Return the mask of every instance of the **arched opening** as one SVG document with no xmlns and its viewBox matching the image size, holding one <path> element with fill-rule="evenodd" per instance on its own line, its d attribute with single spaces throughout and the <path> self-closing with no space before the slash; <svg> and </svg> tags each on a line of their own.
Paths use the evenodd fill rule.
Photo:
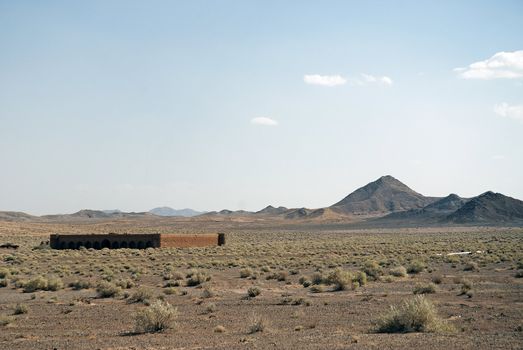
<svg viewBox="0 0 523 350">
<path fill-rule="evenodd" d="M 132 240 L 129 244 L 129 248 L 133 249 L 136 248 L 136 243 L 133 241 Z"/>
<path fill-rule="evenodd" d="M 111 248 L 114 249 L 118 249 L 119 247 L 119 243 L 117 242 L 112 242 Z"/>
<path fill-rule="evenodd" d="M 59 249 L 65 249 L 66 245 L 66 243 L 65 242 L 61 242 L 59 246 Z"/>
<path fill-rule="evenodd" d="M 101 248 L 108 248 L 110 247 L 110 243 L 109 240 L 105 239 L 102 241 Z"/>
<path fill-rule="evenodd" d="M 95 250 L 96 249 L 100 249 L 100 243 L 97 241 L 95 241 L 93 246 Z"/>
<path fill-rule="evenodd" d="M 92 248 L 92 243 L 89 241 L 88 240 L 85 244 L 85 248 L 88 249 Z"/>
<path fill-rule="evenodd" d="M 69 242 L 68 245 L 68 249 L 75 249 L 76 247 L 75 243 L 73 242 Z"/>
<path fill-rule="evenodd" d="M 153 245 L 151 241 L 147 241 L 145 247 L 148 248 L 153 247 Z"/>
<path fill-rule="evenodd" d="M 128 246 L 126 241 L 122 241 L 124 242 L 121 242 L 120 247 L 121 248 L 127 248 Z"/>
<path fill-rule="evenodd" d="M 145 247 L 145 245 L 143 241 L 139 241 L 138 244 L 138 249 L 144 249 Z"/>
<path fill-rule="evenodd" d="M 83 246 L 83 243 L 82 242 L 78 242 L 76 245 L 77 250 L 78 249 Z"/>
</svg>

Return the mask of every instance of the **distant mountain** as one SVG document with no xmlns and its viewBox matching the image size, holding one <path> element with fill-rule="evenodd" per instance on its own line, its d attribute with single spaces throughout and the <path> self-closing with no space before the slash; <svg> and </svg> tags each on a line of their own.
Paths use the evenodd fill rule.
<svg viewBox="0 0 523 350">
<path fill-rule="evenodd" d="M 256 212 L 255 214 L 275 215 L 279 215 L 285 213 L 289 209 L 282 206 L 281 206 L 277 208 L 271 205 L 268 206 L 261 210 Z"/>
<path fill-rule="evenodd" d="M 307 217 L 309 214 L 313 212 L 313 210 L 305 208 L 300 208 L 298 209 L 289 209 L 285 215 L 285 218 L 288 219 L 295 219 Z"/>
<path fill-rule="evenodd" d="M 172 216 L 191 217 L 203 214 L 203 212 L 196 211 L 192 209 L 187 208 L 183 209 L 179 209 L 179 210 L 168 207 L 160 207 L 149 210 L 149 213 L 159 216 Z"/>
<path fill-rule="evenodd" d="M 0 220 L 5 221 L 26 221 L 31 220 L 38 217 L 36 217 L 22 212 L 6 211 L 0 211 Z"/>
<path fill-rule="evenodd" d="M 460 208 L 447 217 L 448 221 L 456 223 L 493 223 L 514 222 L 518 221 L 523 223 L 523 201 L 509 197 L 499 193 L 489 191 L 471 199 Z"/>
<path fill-rule="evenodd" d="M 398 180 L 391 176 L 384 176 L 362 187 L 353 192 L 337 203 L 333 204 L 330 208 L 339 213 L 360 215 L 364 214 L 381 214 L 398 211 L 403 211 L 413 209 L 420 209 L 437 200 L 439 198 L 426 197 L 414 191 Z"/>
<path fill-rule="evenodd" d="M 108 210 L 102 210 L 104 213 L 109 214 L 113 214 L 122 213 L 122 211 L 118 209 L 112 209 Z"/>
<path fill-rule="evenodd" d="M 391 213 L 377 220 L 377 221 L 398 220 L 406 220 L 410 221 L 415 220 L 431 220 L 433 221 L 443 219 L 448 215 L 460 208 L 467 202 L 467 199 L 462 198 L 455 194 L 451 194 L 446 197 L 440 199 L 420 209 L 412 209 L 405 211 Z"/>
</svg>

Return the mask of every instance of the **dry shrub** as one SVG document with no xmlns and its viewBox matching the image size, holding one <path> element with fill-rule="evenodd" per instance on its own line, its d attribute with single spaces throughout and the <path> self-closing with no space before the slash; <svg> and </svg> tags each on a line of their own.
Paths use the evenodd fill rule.
<svg viewBox="0 0 523 350">
<path fill-rule="evenodd" d="M 177 308 L 173 307 L 167 302 L 161 300 L 157 300 L 145 309 L 138 311 L 135 315 L 135 333 L 151 333 L 160 332 L 175 327 L 175 321 L 178 315 Z"/>
<path fill-rule="evenodd" d="M 240 278 L 247 278 L 253 275 L 253 270 L 250 268 L 245 268 L 241 270 L 240 271 Z"/>
<path fill-rule="evenodd" d="M 419 260 L 413 260 L 409 265 L 407 269 L 407 272 L 412 274 L 416 274 L 422 272 L 426 267 L 425 263 Z"/>
<path fill-rule="evenodd" d="M 477 263 L 472 261 L 466 263 L 463 269 L 465 271 L 479 271 L 479 267 Z"/>
<path fill-rule="evenodd" d="M 248 297 L 253 298 L 261 294 L 261 289 L 258 287 L 254 286 L 249 288 L 248 289 L 247 293 Z"/>
<path fill-rule="evenodd" d="M 213 330 L 216 333 L 225 333 L 226 331 L 225 327 L 221 325 L 216 326 Z"/>
<path fill-rule="evenodd" d="M 441 332 L 453 330 L 451 326 L 438 316 L 435 306 L 427 299 L 423 295 L 418 295 L 410 299 L 406 300 L 399 306 L 392 306 L 389 312 L 380 318 L 377 322 L 376 332 L 380 333 L 397 333 L 420 332 Z"/>
<path fill-rule="evenodd" d="M 366 273 L 366 275 L 370 277 L 372 281 L 373 280 L 377 280 L 383 273 L 381 266 L 376 262 L 374 261 L 370 261 L 366 262 L 362 269 L 362 271 Z"/>
<path fill-rule="evenodd" d="M 101 281 L 97 286 L 96 291 L 97 289 L 97 294 L 99 298 L 106 298 L 115 297 L 121 294 L 122 291 L 121 288 L 110 282 L 105 281 Z"/>
<path fill-rule="evenodd" d="M 7 278 L 4 278 L 0 279 L 0 288 L 4 287 L 8 287 L 7 286 L 9 282 Z"/>
<path fill-rule="evenodd" d="M 329 273 L 327 280 L 329 284 L 334 284 L 334 290 L 347 290 L 350 288 L 355 289 L 353 283 L 354 275 L 348 271 L 337 268 Z"/>
<path fill-rule="evenodd" d="M 39 290 L 56 291 L 63 288 L 63 283 L 61 279 L 57 277 L 53 277 L 45 278 L 41 276 L 38 276 L 26 282 L 21 282 L 18 286 L 22 287 L 24 292 L 29 293 Z"/>
<path fill-rule="evenodd" d="M 187 281 L 187 286 L 196 286 L 204 283 L 210 280 L 212 278 L 211 277 L 208 273 L 204 272 L 198 272 L 194 273 L 191 273 L 191 274 Z"/>
<path fill-rule="evenodd" d="M 140 287 L 132 293 L 128 300 L 129 303 L 143 303 L 147 305 L 148 304 L 155 298 L 154 291 L 150 288 L 142 286 L 143 287 Z"/>
<path fill-rule="evenodd" d="M 4 315 L 0 315 L 0 326 L 5 326 L 9 324 L 14 321 L 14 318 L 9 316 Z"/>
<path fill-rule="evenodd" d="M 20 303 L 15 306 L 14 315 L 26 314 L 28 312 L 28 308 L 26 304 L 20 304 Z"/>
<path fill-rule="evenodd" d="M 91 283 L 89 281 L 83 280 L 76 280 L 70 283 L 69 282 L 69 287 L 70 287 L 74 290 L 88 289 L 91 287 Z"/>
<path fill-rule="evenodd" d="M 268 330 L 269 325 L 269 321 L 265 318 L 261 316 L 257 315 L 252 315 L 250 322 L 251 325 L 249 329 L 249 333 L 252 334 L 259 332 L 263 332 Z"/>
<path fill-rule="evenodd" d="M 393 268 L 389 270 L 390 275 L 397 277 L 406 277 L 407 275 L 407 271 L 405 267 L 403 266 L 399 266 Z"/>
<path fill-rule="evenodd" d="M 429 283 L 427 284 L 417 284 L 414 289 L 413 292 L 415 294 L 429 294 L 436 293 L 436 285 L 433 283 Z"/>
</svg>

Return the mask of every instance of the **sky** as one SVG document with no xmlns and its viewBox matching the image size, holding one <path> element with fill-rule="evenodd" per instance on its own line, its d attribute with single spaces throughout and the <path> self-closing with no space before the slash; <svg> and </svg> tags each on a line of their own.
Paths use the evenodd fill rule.
<svg viewBox="0 0 523 350">
<path fill-rule="evenodd" d="M 23 211 L 33 214 L 72 213 L 84 208 L 144 211 L 160 206 L 201 210 L 259 210 L 268 205 L 317 208 L 332 205 L 357 188 L 384 175 L 392 175 L 423 195 L 444 196 L 452 192 L 468 198 L 490 190 L 523 199 L 523 1 L 144 1 L 21 1 L 0 0 L 0 210 Z"/>
</svg>

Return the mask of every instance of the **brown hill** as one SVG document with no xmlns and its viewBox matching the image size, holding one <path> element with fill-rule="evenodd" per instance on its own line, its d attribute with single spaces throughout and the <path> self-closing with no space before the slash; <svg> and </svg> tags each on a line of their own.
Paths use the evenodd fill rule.
<svg viewBox="0 0 523 350">
<path fill-rule="evenodd" d="M 398 180 L 391 176 L 383 176 L 377 180 L 366 185 L 353 192 L 337 203 L 331 206 L 334 211 L 347 214 L 368 215 L 384 214 L 389 212 L 402 211 L 413 209 L 420 209 L 432 203 L 439 198 L 426 197 L 414 191 Z"/>
<path fill-rule="evenodd" d="M 23 212 L 5 211 L 0 211 L 0 220 L 5 221 L 26 221 L 31 220 L 35 218 L 35 216 L 30 215 Z"/>
<path fill-rule="evenodd" d="M 463 223 L 492 223 L 515 222 L 523 222 L 523 201 L 497 193 L 488 191 L 466 202 L 463 206 L 447 217 L 448 222 Z"/>
</svg>

